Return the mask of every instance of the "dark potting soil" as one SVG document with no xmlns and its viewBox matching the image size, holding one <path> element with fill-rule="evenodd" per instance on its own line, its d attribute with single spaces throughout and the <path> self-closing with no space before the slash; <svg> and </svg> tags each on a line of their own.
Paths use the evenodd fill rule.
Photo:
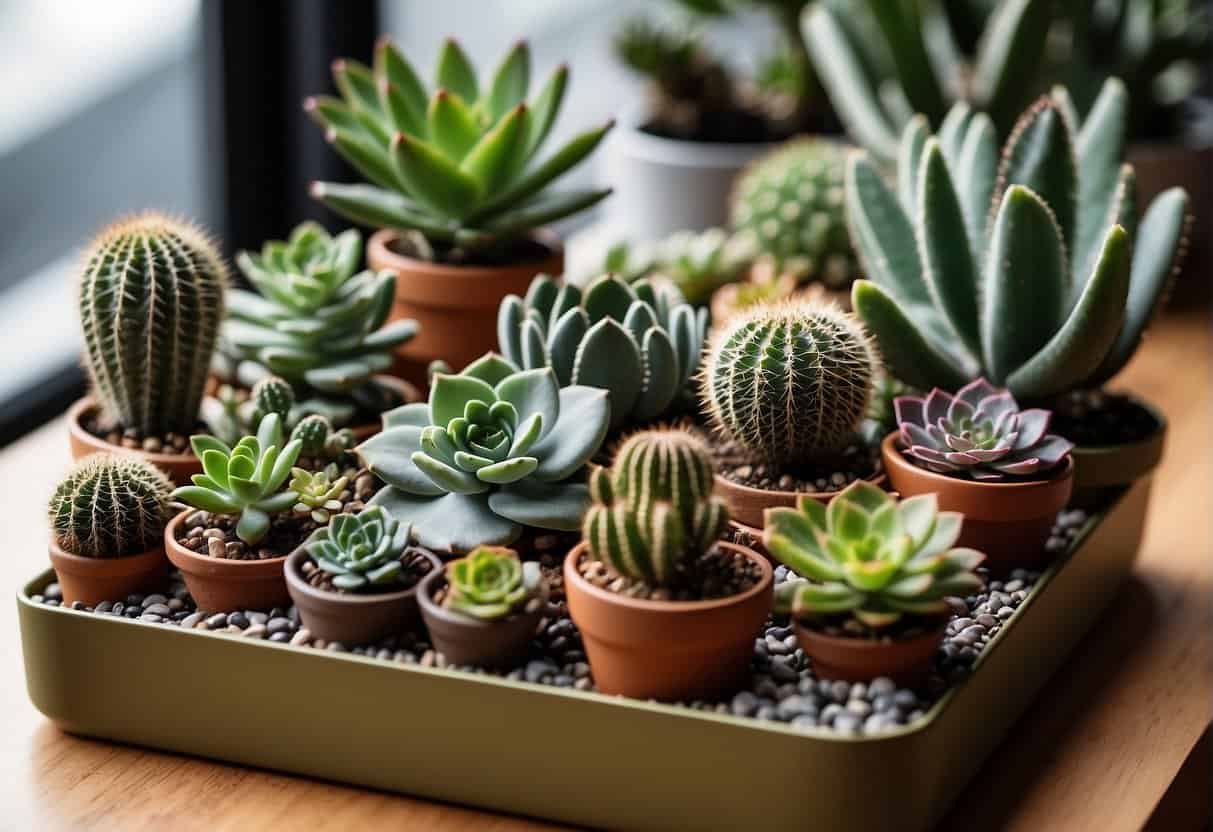
<svg viewBox="0 0 1213 832">
<path fill-rule="evenodd" d="M 389 584 L 371 585 L 363 589 L 355 591 L 344 590 L 333 585 L 331 575 L 320 568 L 310 559 L 304 560 L 300 568 L 307 583 L 316 588 L 341 595 L 371 595 L 392 593 L 410 589 L 428 575 L 434 566 L 428 557 L 428 551 L 420 547 L 411 546 L 406 548 L 400 559 L 403 568 L 395 582 Z"/>
<path fill-rule="evenodd" d="M 414 243 L 405 235 L 391 241 L 388 246 L 392 252 L 403 257 L 431 261 L 438 264 L 458 266 L 499 267 L 541 262 L 553 254 L 552 248 L 536 239 L 525 237 L 511 240 L 470 250 L 433 241 L 425 241 L 431 250 L 426 252 L 421 246 Z"/>
<path fill-rule="evenodd" d="M 95 412 L 81 419 L 81 426 L 89 434 L 112 445 L 132 450 L 140 450 L 150 453 L 185 455 L 192 453 L 187 435 L 170 432 L 162 435 L 145 435 L 133 428 L 124 428 L 105 421 Z M 196 427 L 195 433 L 207 433 L 206 426 L 200 423 Z"/>
<path fill-rule="evenodd" d="M 1063 397 L 1053 404 L 1054 411 L 1050 431 L 1064 437 L 1081 446 L 1115 445 L 1136 442 L 1147 438 L 1158 430 L 1159 425 L 1154 415 L 1127 396 L 1095 390 L 1073 392 Z"/>
<path fill-rule="evenodd" d="M 758 460 L 736 442 L 706 435 L 706 439 L 715 461 L 717 472 L 730 482 L 759 489 L 809 493 L 838 491 L 857 480 L 871 478 L 882 470 L 879 449 L 858 443 L 849 446 L 837 454 L 808 464 L 795 466 L 780 466 Z"/>
<path fill-rule="evenodd" d="M 777 127 L 760 112 L 737 109 L 732 111 L 703 113 L 692 131 L 681 129 L 676 125 L 659 119 L 652 119 L 639 126 L 640 132 L 661 138 L 692 142 L 733 144 L 774 142 L 789 139 L 794 132 Z"/>
<path fill-rule="evenodd" d="M 752 588 L 761 578 L 762 572 L 750 559 L 739 553 L 719 547 L 715 547 L 691 562 L 672 587 L 654 587 L 643 581 L 620 575 L 602 563 L 587 556 L 581 558 L 577 565 L 578 573 L 592 585 L 627 597 L 657 601 L 698 601 L 732 597 Z"/>
</svg>

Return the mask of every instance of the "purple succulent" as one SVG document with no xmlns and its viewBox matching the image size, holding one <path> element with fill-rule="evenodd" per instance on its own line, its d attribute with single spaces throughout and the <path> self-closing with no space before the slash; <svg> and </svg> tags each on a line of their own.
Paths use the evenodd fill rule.
<svg viewBox="0 0 1213 832">
<path fill-rule="evenodd" d="M 1010 392 L 995 387 L 983 377 L 966 385 L 953 396 L 937 388 L 924 397 L 904 396 L 895 399 L 894 406 L 903 450 L 924 468 L 938 473 L 967 475 L 977 480 L 995 480 L 1010 476 L 1029 476 L 1045 472 L 1062 463 L 1074 445 L 1062 437 L 1047 433 L 1052 413 L 1043 409 L 1021 410 Z"/>
</svg>

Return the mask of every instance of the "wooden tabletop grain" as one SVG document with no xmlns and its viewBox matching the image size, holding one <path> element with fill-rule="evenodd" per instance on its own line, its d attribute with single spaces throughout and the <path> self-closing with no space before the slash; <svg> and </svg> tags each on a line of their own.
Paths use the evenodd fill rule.
<svg viewBox="0 0 1213 832">
<path fill-rule="evenodd" d="M 1203 828 L 1208 812 L 1207 733 L 1213 714 L 1213 566 L 1210 543 L 1210 319 L 1205 305 L 1178 304 L 1151 332 L 1149 340 L 1116 385 L 1132 389 L 1159 405 L 1172 421 L 1165 458 L 1158 472 L 1146 537 L 1133 578 L 960 799 L 944 826 L 949 829 L 1102 830 Z M 420 828 L 431 830 L 514 830 L 556 828 L 531 821 L 332 784 L 71 737 L 58 731 L 33 708 L 26 695 L 14 603 L 0 604 L 0 737 L 0 830 L 197 830 Z M 10 593 L 47 566 L 43 512 L 52 484 L 67 466 L 67 441 L 63 422 L 56 421 L 0 452 L 0 501 L 6 518 L 0 572 Z M 493 777 L 488 766 L 478 776 Z"/>
</svg>

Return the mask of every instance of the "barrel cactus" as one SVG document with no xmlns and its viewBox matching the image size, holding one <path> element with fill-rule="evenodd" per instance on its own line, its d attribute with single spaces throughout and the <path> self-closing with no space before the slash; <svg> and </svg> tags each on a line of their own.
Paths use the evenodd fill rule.
<svg viewBox="0 0 1213 832">
<path fill-rule="evenodd" d="M 331 523 L 316 530 L 302 546 L 318 567 L 330 576 L 334 587 L 347 591 L 364 591 L 397 584 L 404 573 L 402 559 L 409 540 L 410 526 L 400 523 L 381 507 L 369 507 L 356 514 L 342 514 L 334 517 Z"/>
<path fill-rule="evenodd" d="M 632 435 L 620 448 L 610 469 L 596 468 L 590 476 L 591 505 L 583 520 L 583 536 L 591 555 L 618 573 L 657 587 L 676 583 L 685 572 L 685 565 L 707 552 L 724 531 L 729 520 L 726 503 L 712 496 L 714 476 L 711 454 L 701 441 L 688 432 L 679 430 L 649 430 Z"/>
<path fill-rule="evenodd" d="M 277 376 L 267 376 L 258 381 L 251 390 L 250 398 L 253 404 L 251 417 L 253 424 L 259 424 L 261 419 L 271 413 L 278 413 L 283 420 L 287 421 L 295 402 L 294 390 L 288 382 Z"/>
<path fill-rule="evenodd" d="M 715 428 L 762 459 L 781 464 L 798 464 L 847 446 L 861 427 L 877 370 L 875 354 L 858 319 L 834 306 L 811 301 L 793 301 L 754 308 L 736 316 L 714 334 L 700 379 L 705 410 Z"/>
<path fill-rule="evenodd" d="M 301 442 L 301 457 L 322 457 L 330 455 L 330 438 L 333 434 L 333 429 L 330 422 L 326 417 L 316 414 L 312 414 L 301 419 L 291 432 L 290 438 Z"/>
<path fill-rule="evenodd" d="M 516 551 L 503 547 L 480 546 L 466 556 L 448 564 L 446 570 L 448 589 L 443 602 L 443 607 L 483 621 L 499 620 L 525 608 L 535 598 L 539 597 L 544 589 L 540 563 L 533 561 L 521 562 Z"/>
<path fill-rule="evenodd" d="M 525 369 L 551 366 L 561 386 L 586 385 L 609 390 L 612 428 L 642 424 L 683 411 L 689 402 L 691 380 L 697 369 L 707 326 L 707 310 L 694 310 L 673 286 L 644 279 L 630 285 L 611 274 L 598 277 L 584 291 L 570 284 L 561 285 L 544 274 L 534 278 L 524 299 L 511 294 L 502 301 L 497 321 L 500 350 L 507 360 Z"/>
<path fill-rule="evenodd" d="M 79 287 L 79 308 L 85 351 L 85 365 L 104 418 L 148 436 L 190 432 L 197 424 L 202 396 L 222 316 L 228 277 L 226 266 L 213 241 L 196 225 L 155 213 L 146 213 L 116 222 L 106 228 L 88 245 Z"/>
<path fill-rule="evenodd" d="M 825 139 L 804 138 L 791 141 L 750 164 L 739 177 L 730 200 L 730 221 L 738 237 L 751 243 L 758 252 L 772 260 L 777 272 L 795 274 L 800 282 L 820 281 L 831 289 L 848 287 L 856 275 L 856 262 L 846 223 L 844 180 L 846 149 L 839 143 Z"/>
<path fill-rule="evenodd" d="M 86 557 L 107 558 L 141 553 L 160 545 L 169 515 L 168 501 L 172 484 L 159 469 L 137 458 L 95 453 L 81 460 L 57 486 L 50 500 L 48 513 L 54 541 L 66 552 Z"/>
</svg>

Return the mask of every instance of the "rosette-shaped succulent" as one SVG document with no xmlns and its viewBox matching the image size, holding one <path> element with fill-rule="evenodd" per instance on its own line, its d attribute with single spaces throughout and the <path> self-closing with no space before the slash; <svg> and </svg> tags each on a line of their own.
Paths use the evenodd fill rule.
<svg viewBox="0 0 1213 832">
<path fill-rule="evenodd" d="M 328 522 L 332 514 L 341 511 L 343 504 L 338 498 L 348 483 L 348 476 L 342 476 L 332 479 L 327 471 L 309 471 L 297 467 L 291 469 L 292 477 L 288 487 L 296 495 L 297 501 L 293 508 L 295 513 L 309 516 L 317 523 L 322 525 Z"/>
<path fill-rule="evenodd" d="M 766 509 L 763 542 L 770 554 L 806 580 L 784 582 L 776 588 L 776 609 L 800 617 L 849 613 L 870 628 L 889 627 L 904 615 L 941 616 L 949 611 L 946 597 L 972 595 L 983 583 L 972 570 L 984 560 L 984 555 L 970 548 L 953 548 L 962 528 L 963 514 L 938 511 L 936 494 L 920 495 L 900 501 L 872 484 L 860 481 L 850 485 L 826 504 L 801 496 L 796 507 Z"/>
<path fill-rule="evenodd" d="M 331 523 L 316 530 L 304 544 L 304 549 L 320 569 L 329 574 L 333 585 L 342 590 L 356 591 L 395 583 L 403 570 L 401 559 L 409 540 L 409 526 L 398 521 L 381 507 L 371 506 L 356 514 L 342 514 L 334 517 Z"/>
<path fill-rule="evenodd" d="M 524 299 L 511 294 L 502 301 L 498 315 L 498 340 L 504 358 L 526 369 L 551 366 L 561 386 L 584 385 L 606 389 L 610 394 L 612 427 L 643 424 L 678 413 L 690 400 L 689 383 L 698 367 L 707 325 L 707 311 L 693 309 L 673 286 L 642 280 L 630 285 L 611 274 L 598 277 L 583 291 L 570 284 L 560 285 L 552 278 L 541 274 L 533 280 Z"/>
<path fill-rule="evenodd" d="M 603 442 L 611 420 L 607 391 L 582 385 L 561 387 L 551 367 L 523 370 L 491 352 L 456 374 L 436 373 L 432 378 L 428 403 L 410 404 L 383 414 L 384 430 L 355 449 L 371 472 L 389 485 L 371 500 L 411 526 L 416 541 L 427 548 L 463 553 L 481 545 L 506 545 L 516 540 L 524 526 L 560 530 L 576 530 L 588 500 L 588 490 L 574 478 Z"/>
<path fill-rule="evenodd" d="M 538 562 L 521 563 L 516 551 L 503 547 L 480 546 L 466 556 L 447 565 L 446 570 L 448 589 L 442 605 L 447 608 L 481 620 L 489 621 L 504 618 L 524 607 L 542 592 L 542 575 Z"/>
<path fill-rule="evenodd" d="M 1039 409 L 1021 410 L 1010 392 L 996 388 L 983 378 L 966 385 L 953 396 L 937 388 L 924 397 L 900 396 L 893 401 L 902 445 L 907 454 L 924 468 L 939 473 L 968 476 L 976 480 L 996 480 L 1011 476 L 1031 476 L 1047 472 L 1061 464 L 1075 445 L 1062 437 L 1046 433 L 1052 417 L 1050 411 Z"/>
</svg>

